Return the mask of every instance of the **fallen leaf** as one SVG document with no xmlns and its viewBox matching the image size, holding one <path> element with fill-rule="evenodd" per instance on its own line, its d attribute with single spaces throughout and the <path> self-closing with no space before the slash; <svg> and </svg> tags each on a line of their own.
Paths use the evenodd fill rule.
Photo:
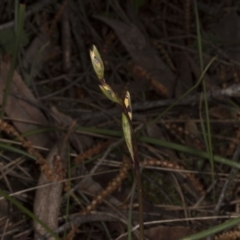
<svg viewBox="0 0 240 240">
<path fill-rule="evenodd" d="M 62 197 L 63 183 L 56 180 L 49 179 L 42 170 L 38 183 L 38 187 L 36 191 L 34 202 L 34 214 L 51 229 L 56 229 L 58 226 L 58 217 L 60 209 Z M 67 156 L 66 158 L 67 150 L 68 134 L 57 142 L 51 150 L 46 160 L 49 167 L 56 176 L 55 177 L 62 179 L 64 172 L 61 171 L 66 168 L 66 162 Z M 34 233 L 35 237 L 37 237 L 47 233 L 46 229 L 44 228 L 38 223 L 34 221 Z M 49 237 L 48 240 L 54 240 L 54 237 Z M 42 185 L 48 185 L 43 187 Z"/>
<path fill-rule="evenodd" d="M 52 50 L 48 43 L 50 42 L 49 38 L 46 34 L 42 33 L 41 33 L 35 37 L 28 48 L 27 49 L 26 53 L 25 53 L 22 61 L 23 65 L 23 67 L 26 71 L 31 72 L 31 76 L 27 76 L 32 78 L 30 79 L 34 79 L 36 75 L 40 72 L 43 66 L 43 62 L 45 59 L 47 55 Z"/>
<path fill-rule="evenodd" d="M 138 65 L 151 75 L 151 78 L 158 82 L 161 86 L 162 89 L 166 90 L 164 94 L 166 98 L 167 97 L 172 97 L 173 91 L 175 84 L 175 76 L 164 62 L 159 58 L 157 53 L 145 36 L 141 32 L 136 26 L 131 24 L 127 24 L 118 20 L 110 19 L 100 16 L 95 17 L 101 20 L 107 24 L 112 27 L 127 50 L 137 65 Z"/>
<path fill-rule="evenodd" d="M 240 28 L 240 18 L 238 14 L 237 9 L 229 9 L 221 18 L 213 28 L 213 30 L 216 34 L 222 45 L 224 50 L 227 54 L 229 58 L 238 62 L 240 61 L 240 52 L 239 48 L 240 44 L 240 32 L 236 30 Z"/>
<path fill-rule="evenodd" d="M 23 81 L 20 75 L 15 71 L 14 72 L 11 87 L 8 97 L 8 100 L 6 105 L 5 112 L 9 118 L 11 118 L 14 125 L 18 130 L 19 132 L 23 133 L 31 131 L 36 129 L 39 127 L 33 123 L 37 123 L 41 125 L 46 126 L 48 122 L 43 113 L 39 110 L 39 106 L 41 106 L 40 102 L 36 99 L 30 90 Z M 1 61 L 0 66 L 0 104 L 2 104 L 3 96 L 5 90 L 8 73 L 9 73 L 10 65 Z M 47 137 L 47 134 L 36 134 L 26 137 L 35 145 L 42 146 L 46 146 L 49 142 L 49 137 Z"/>
<path fill-rule="evenodd" d="M 175 62 L 177 71 L 178 72 L 177 77 L 178 75 L 177 79 L 175 91 L 175 97 L 178 98 L 181 96 L 188 90 L 193 86 L 193 82 L 191 70 L 191 67 L 188 60 L 187 54 L 182 52 L 182 53 L 177 54 L 174 57 Z"/>
<path fill-rule="evenodd" d="M 163 138 L 162 130 L 157 124 L 153 123 L 152 124 L 148 124 L 146 127 L 147 133 L 148 136 L 152 138 L 161 139 Z"/>
<path fill-rule="evenodd" d="M 195 121 L 190 118 L 187 117 L 185 124 L 185 130 L 189 133 L 196 137 L 199 137 L 200 133 L 199 135 L 199 131 Z"/>
<path fill-rule="evenodd" d="M 80 153 L 85 150 L 84 149 L 88 148 L 93 144 L 93 140 L 92 137 L 87 136 L 83 134 L 73 133 L 71 133 L 69 137 L 69 139 L 71 143 L 77 151 L 79 153 Z M 74 120 L 71 117 L 64 114 L 58 111 L 58 110 L 56 107 L 52 106 L 48 112 L 55 122 L 56 125 L 61 127 L 68 128 L 71 126 Z"/>
</svg>

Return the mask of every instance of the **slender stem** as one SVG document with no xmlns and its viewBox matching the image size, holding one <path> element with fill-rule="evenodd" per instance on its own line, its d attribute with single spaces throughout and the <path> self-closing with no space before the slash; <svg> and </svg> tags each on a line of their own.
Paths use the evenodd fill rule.
<svg viewBox="0 0 240 240">
<path fill-rule="evenodd" d="M 133 158 L 135 173 L 137 184 L 138 197 L 139 209 L 139 228 L 140 234 L 139 238 L 140 240 L 144 240 L 144 228 L 143 207 L 143 203 L 142 184 L 140 171 L 138 155 L 138 151 L 137 144 L 135 136 L 133 129 L 132 122 L 129 116 L 126 108 L 124 104 L 121 106 L 123 114 L 125 115 L 128 120 L 130 128 L 131 134 L 131 138 L 133 150 Z"/>
<path fill-rule="evenodd" d="M 144 224 L 143 211 L 143 201 L 142 188 L 142 184 L 141 179 L 140 170 L 138 162 L 135 162 L 138 164 L 135 164 L 135 172 L 137 183 L 138 194 L 139 210 L 139 226 L 140 236 L 140 240 L 144 240 L 144 227 L 143 222 Z"/>
</svg>

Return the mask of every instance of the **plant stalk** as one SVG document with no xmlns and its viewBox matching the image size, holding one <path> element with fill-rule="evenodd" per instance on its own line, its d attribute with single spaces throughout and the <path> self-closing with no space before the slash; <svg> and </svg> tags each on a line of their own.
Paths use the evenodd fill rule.
<svg viewBox="0 0 240 240">
<path fill-rule="evenodd" d="M 133 150 L 133 160 L 132 158 L 134 165 L 135 175 L 137 183 L 138 198 L 139 210 L 139 234 L 140 234 L 139 238 L 140 240 L 144 240 L 144 222 L 143 211 L 144 213 L 143 207 L 143 203 L 142 184 L 140 170 L 139 164 L 138 151 L 137 144 L 134 131 L 133 130 L 132 122 L 128 114 L 128 109 L 126 109 L 125 105 L 122 106 L 122 111 L 128 120 L 130 128 L 131 134 L 131 138 Z"/>
<path fill-rule="evenodd" d="M 139 224 L 140 240 L 144 240 L 144 227 L 143 208 L 143 200 L 142 189 L 142 185 L 140 171 L 139 164 L 135 164 L 135 174 L 137 182 L 138 199 L 139 205 Z"/>
</svg>

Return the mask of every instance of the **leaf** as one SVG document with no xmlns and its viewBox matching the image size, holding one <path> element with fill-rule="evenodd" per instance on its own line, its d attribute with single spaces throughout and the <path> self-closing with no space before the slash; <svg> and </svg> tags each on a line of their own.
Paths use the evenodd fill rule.
<svg viewBox="0 0 240 240">
<path fill-rule="evenodd" d="M 132 113 L 131 100 L 129 91 L 126 91 L 124 101 L 123 101 L 125 108 L 127 112 L 124 112 L 122 115 L 122 124 L 124 136 L 126 143 L 127 146 L 131 156 L 132 160 L 134 161 L 133 149 L 132 140 L 132 132 L 130 124 L 131 124 L 132 117 Z M 128 114 L 128 118 L 127 116 Z"/>
<path fill-rule="evenodd" d="M 63 183 L 56 180 L 52 180 L 47 177 L 43 171 L 42 171 L 38 180 L 38 186 L 46 185 L 47 186 L 37 188 L 34 201 L 34 214 L 51 229 L 56 229 L 58 226 L 58 219 L 62 198 Z M 60 139 L 52 148 L 46 160 L 48 165 L 52 171 L 56 174 L 56 176 L 60 175 L 61 171 L 61 166 L 63 170 L 63 167 L 67 164 L 62 160 L 66 161 L 67 157 L 66 158 L 67 144 L 68 136 Z M 34 221 L 34 231 L 35 237 L 42 235 L 47 233 L 46 229 L 39 223 Z M 57 156 L 59 156 L 59 161 L 57 160 Z M 52 240 L 55 238 L 47 238 Z M 62 175 L 60 179 L 64 177 Z"/>
<path fill-rule="evenodd" d="M 168 67 L 158 55 L 155 49 L 154 50 L 147 38 L 145 36 L 136 26 L 132 24 L 128 24 L 118 20 L 111 19 L 101 16 L 94 16 L 98 19 L 104 22 L 112 28 L 114 29 L 120 40 L 127 50 L 134 61 L 134 62 L 151 75 L 151 79 L 155 79 L 164 91 L 163 90 L 163 95 L 168 97 L 172 97 L 174 86 L 175 88 L 175 83 L 176 79 L 174 75 Z"/>
<path fill-rule="evenodd" d="M 183 52 L 177 52 L 179 53 L 174 56 L 175 66 L 176 64 L 176 69 L 178 69 L 178 76 L 175 89 L 175 97 L 178 98 L 183 94 L 190 88 L 194 85 L 193 78 L 191 70 L 191 66 L 189 62 L 190 60 L 190 58 L 187 53 Z"/>
<path fill-rule="evenodd" d="M 239 29 L 240 25 L 240 17 L 237 9 L 233 8 L 226 12 L 221 18 L 221 20 L 216 22 L 215 26 L 213 26 L 212 30 L 216 35 L 216 37 L 220 40 L 221 50 L 223 50 L 231 60 L 238 62 L 240 61 L 240 52 L 239 48 L 240 38 L 240 32 L 236 29 Z"/>
<path fill-rule="evenodd" d="M 49 55 L 53 52 L 55 52 L 53 47 L 51 46 L 50 45 L 50 38 L 51 37 L 44 33 L 40 33 L 36 36 L 35 36 L 27 48 L 22 58 L 22 64 L 24 77 L 24 81 L 29 85 L 34 78 L 41 72 L 44 66 L 44 62 L 49 60 L 48 59 Z"/>
<path fill-rule="evenodd" d="M 46 118 L 39 108 L 41 106 L 40 102 L 36 99 L 30 89 L 26 85 L 23 81 L 22 78 L 17 71 L 14 71 L 11 88 L 9 93 L 8 100 L 6 105 L 5 112 L 9 118 L 13 119 L 17 119 L 19 121 L 13 121 L 14 125 L 20 133 L 30 132 L 36 129 L 36 123 L 47 126 L 48 122 Z M 10 65 L 0 61 L 0 73 L 1 71 L 0 80 L 0 103 L 1 105 L 6 85 L 6 81 L 10 67 Z M 48 134 L 41 133 L 43 134 L 29 136 L 26 138 L 30 141 L 35 145 L 42 146 L 48 146 L 51 142 L 50 138 L 49 138 Z"/>
<path fill-rule="evenodd" d="M 134 162 L 133 148 L 132 141 L 132 137 L 130 124 L 128 119 L 124 113 L 122 115 L 122 126 L 125 140 L 132 159 Z"/>
</svg>

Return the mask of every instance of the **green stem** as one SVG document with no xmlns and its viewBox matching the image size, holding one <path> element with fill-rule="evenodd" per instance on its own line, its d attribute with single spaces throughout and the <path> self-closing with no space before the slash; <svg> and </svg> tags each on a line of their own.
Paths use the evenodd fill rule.
<svg viewBox="0 0 240 240">
<path fill-rule="evenodd" d="M 137 184 L 138 197 L 139 209 L 139 230 L 140 234 L 139 238 L 140 240 L 144 240 L 144 229 L 143 204 L 142 184 L 141 179 L 140 169 L 139 164 L 138 151 L 137 144 L 135 136 L 133 129 L 132 122 L 129 116 L 126 108 L 124 104 L 121 106 L 123 114 L 125 115 L 128 120 L 130 128 L 131 134 L 131 138 L 133 150 L 133 158 L 135 173 Z"/>
<path fill-rule="evenodd" d="M 139 208 L 139 222 L 140 240 L 144 240 L 144 227 L 143 208 L 143 200 L 142 189 L 142 185 L 140 171 L 139 164 L 135 164 L 135 172 L 137 183 L 138 196 Z"/>
</svg>

